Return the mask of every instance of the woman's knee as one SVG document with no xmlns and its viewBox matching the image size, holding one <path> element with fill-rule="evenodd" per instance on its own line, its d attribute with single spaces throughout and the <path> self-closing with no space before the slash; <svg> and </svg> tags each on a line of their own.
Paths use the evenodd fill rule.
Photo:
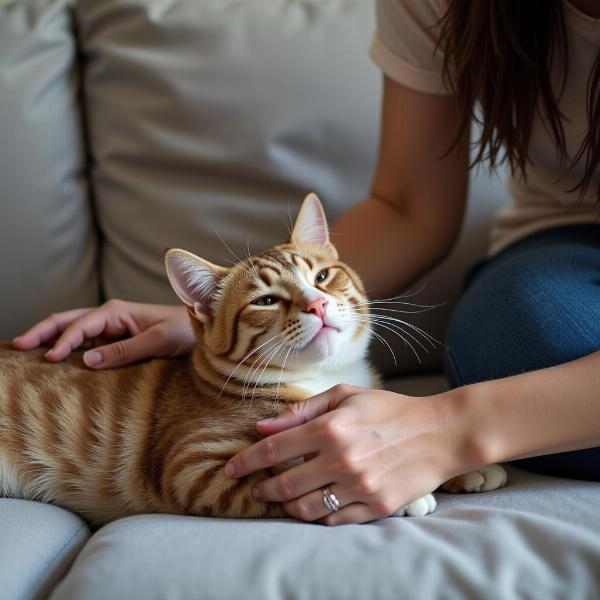
<svg viewBox="0 0 600 600">
<path fill-rule="evenodd" d="M 576 359 L 600 348 L 600 286 L 597 281 L 600 257 L 595 249 L 594 260 L 590 261 L 589 247 L 561 247 L 556 249 L 540 248 L 527 251 L 491 263 L 479 274 L 460 300 L 449 324 L 446 341 L 445 366 L 450 382 L 454 386 L 501 377 L 546 367 Z"/>
</svg>

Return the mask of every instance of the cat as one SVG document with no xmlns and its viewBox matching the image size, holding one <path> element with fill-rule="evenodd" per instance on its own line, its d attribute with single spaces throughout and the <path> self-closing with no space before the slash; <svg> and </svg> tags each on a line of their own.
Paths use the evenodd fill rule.
<svg viewBox="0 0 600 600">
<path fill-rule="evenodd" d="M 366 358 L 371 332 L 366 294 L 359 276 L 339 259 L 330 241 L 324 212 L 316 194 L 309 194 L 301 206 L 288 243 L 245 259 L 229 268 L 219 267 L 182 249 L 169 249 L 165 255 L 166 272 L 174 291 L 189 311 L 197 342 L 190 356 L 172 359 L 157 359 L 112 370 L 91 370 L 84 367 L 79 351 L 60 364 L 44 362 L 41 350 L 20 353 L 7 343 L 0 344 L 0 495 L 54 503 L 77 513 L 96 526 L 118 518 L 139 513 L 165 513 L 238 518 L 272 518 L 288 516 L 279 503 L 265 503 L 253 498 L 251 491 L 256 482 L 272 475 L 277 470 L 265 470 L 237 480 L 224 476 L 223 467 L 233 455 L 262 438 L 255 429 L 255 421 L 281 413 L 291 403 L 301 401 L 340 383 L 378 389 L 381 380 Z M 423 515 L 435 509 L 435 499 L 429 494 L 401 508 L 397 514 Z M 456 479 L 454 491 L 462 491 L 466 484 Z"/>
</svg>

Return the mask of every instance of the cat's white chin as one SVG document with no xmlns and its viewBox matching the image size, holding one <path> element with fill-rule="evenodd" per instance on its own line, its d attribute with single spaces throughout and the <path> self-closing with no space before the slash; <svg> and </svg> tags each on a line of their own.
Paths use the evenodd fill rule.
<svg viewBox="0 0 600 600">
<path fill-rule="evenodd" d="M 335 327 L 324 325 L 317 332 L 311 340 L 303 347 L 299 351 L 299 356 L 307 362 L 315 362 L 330 357 L 336 353 L 339 347 L 340 339 L 340 331 Z"/>
</svg>

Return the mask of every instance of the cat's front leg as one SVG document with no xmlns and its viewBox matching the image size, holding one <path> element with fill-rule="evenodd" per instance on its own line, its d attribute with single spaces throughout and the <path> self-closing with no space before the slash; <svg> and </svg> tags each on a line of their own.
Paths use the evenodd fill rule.
<svg viewBox="0 0 600 600">
<path fill-rule="evenodd" d="M 451 493 L 475 493 L 495 490 L 505 486 L 507 481 L 507 473 L 503 467 L 494 464 L 484 467 L 479 470 L 460 475 L 442 484 L 441 490 Z"/>
<path fill-rule="evenodd" d="M 420 516 L 424 516 L 433 512 L 437 505 L 433 494 L 429 493 L 424 496 L 419 498 L 416 500 L 405 505 L 395 512 L 393 516 L 409 516 L 413 517 Z"/>
</svg>

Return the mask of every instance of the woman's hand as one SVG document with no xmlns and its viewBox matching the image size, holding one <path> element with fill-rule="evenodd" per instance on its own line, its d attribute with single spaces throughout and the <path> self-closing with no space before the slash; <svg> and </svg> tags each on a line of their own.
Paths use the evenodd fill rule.
<svg viewBox="0 0 600 600">
<path fill-rule="evenodd" d="M 364 522 L 390 515 L 409 502 L 435 489 L 448 479 L 471 468 L 465 459 L 468 445 L 460 431 L 461 419 L 456 419 L 452 399 L 457 395 L 452 392 L 425 398 L 416 398 L 385 391 L 339 385 L 306 401 L 293 405 L 277 417 L 257 424 L 259 431 L 267 437 L 233 457 L 228 464 L 225 473 L 234 477 L 241 477 L 258 470 L 304 457 L 305 463 L 260 482 L 255 487 L 257 499 L 268 501 L 280 501 L 290 515 L 305 521 L 316 521 L 329 525 Z M 323 504 L 322 486 L 328 486 L 340 503 L 340 509 L 333 513 Z"/>
<path fill-rule="evenodd" d="M 21 350 L 27 350 L 43 345 L 50 345 L 51 349 L 45 355 L 50 362 L 62 361 L 74 350 L 87 342 L 94 347 L 83 354 L 85 365 L 95 369 L 121 366 L 152 357 L 171 357 L 191 352 L 195 339 L 186 309 L 182 306 L 156 305 L 110 300 L 99 307 L 76 309 L 51 315 L 31 328 L 27 332 L 13 340 L 14 347 Z"/>
</svg>

